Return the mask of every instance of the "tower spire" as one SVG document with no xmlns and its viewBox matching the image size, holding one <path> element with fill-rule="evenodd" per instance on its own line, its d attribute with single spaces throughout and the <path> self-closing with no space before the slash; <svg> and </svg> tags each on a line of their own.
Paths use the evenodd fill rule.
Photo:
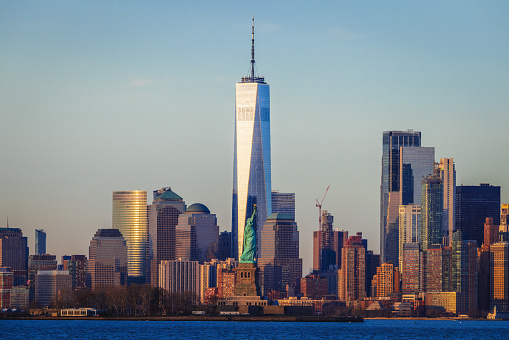
<svg viewBox="0 0 509 340">
<path fill-rule="evenodd" d="M 252 46 L 251 57 L 252 55 L 251 64 L 251 81 L 254 82 L 255 74 L 254 69 L 255 63 L 255 59 L 254 40 L 254 15 L 253 13 L 252 20 Z"/>
</svg>

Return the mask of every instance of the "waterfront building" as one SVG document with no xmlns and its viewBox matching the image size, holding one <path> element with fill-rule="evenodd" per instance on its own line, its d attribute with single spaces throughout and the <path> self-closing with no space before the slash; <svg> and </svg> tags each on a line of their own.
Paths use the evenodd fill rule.
<svg viewBox="0 0 509 340">
<path fill-rule="evenodd" d="M 128 254 L 128 281 L 134 283 L 144 283 L 147 277 L 148 244 L 147 198 L 147 191 L 135 190 L 133 191 L 117 191 L 113 192 L 113 211 L 112 228 L 120 231 L 127 244 Z"/>
<path fill-rule="evenodd" d="M 302 295 L 307 298 L 313 300 L 321 300 L 324 296 L 328 295 L 328 286 L 327 279 L 318 275 L 308 275 L 300 279 L 300 287 Z"/>
<path fill-rule="evenodd" d="M 342 250 L 342 264 L 341 268 L 338 272 L 338 294 L 341 301 L 359 300 L 364 298 L 366 296 L 365 273 L 366 268 L 365 259 L 366 250 L 362 240 L 362 233 L 359 232 L 355 235 L 349 237 Z"/>
<path fill-rule="evenodd" d="M 254 203 L 257 205 L 256 225 L 257 239 L 261 238 L 259 232 L 267 217 L 272 213 L 271 190 L 271 154 L 270 131 L 270 91 L 264 77 L 255 76 L 254 40 L 254 19 L 253 17 L 252 38 L 251 71 L 249 76 L 243 77 L 240 82 L 236 84 L 236 103 L 234 153 L 232 219 L 233 255 L 238 260 L 243 252 L 244 229 L 246 220 L 252 215 Z"/>
<path fill-rule="evenodd" d="M 468 311 L 469 310 L 477 309 L 478 289 L 478 272 L 477 249 L 477 241 L 464 239 L 461 230 L 459 230 L 453 233 L 452 251 L 451 258 L 452 258 L 451 273 L 452 291 L 460 292 L 465 294 L 465 305 Z"/>
<path fill-rule="evenodd" d="M 398 239 L 397 235 L 399 226 L 394 224 L 398 213 L 392 209 L 392 216 L 389 212 L 389 206 L 397 207 L 401 204 L 399 190 L 400 192 L 400 182 L 401 178 L 400 173 L 400 147 L 421 147 L 421 133 L 415 131 L 409 130 L 407 131 L 384 131 L 383 137 L 382 173 L 380 191 L 380 240 L 381 262 L 387 262 L 387 248 L 393 247 L 393 252 L 397 253 Z M 398 260 L 397 256 L 392 260 L 395 264 Z M 386 243 L 392 240 L 393 244 Z M 392 236 L 393 232 L 397 236 Z"/>
<path fill-rule="evenodd" d="M 26 284 L 27 280 L 28 262 L 28 256 L 29 252 L 27 244 L 27 238 L 23 236 L 22 230 L 18 228 L 0 228 L 0 267 L 10 267 L 13 272 L 13 284 L 14 286 Z"/>
<path fill-rule="evenodd" d="M 420 289 L 420 245 L 417 243 L 406 243 L 403 245 L 402 258 L 402 265 L 401 269 L 402 283 L 402 292 L 405 294 L 419 293 Z"/>
<path fill-rule="evenodd" d="M 0 311 L 3 309 L 7 309 L 11 308 L 11 291 L 13 287 L 13 273 L 10 267 L 0 267 Z"/>
<path fill-rule="evenodd" d="M 367 250 L 365 256 L 366 269 L 365 270 L 365 286 L 366 296 L 371 297 L 372 286 L 372 279 L 375 274 L 376 276 L 377 267 L 381 266 L 380 259 L 380 254 L 374 254 L 372 250 Z M 348 236 L 343 239 L 348 240 Z M 335 295 L 338 295 L 337 291 Z M 347 236 L 347 232 L 346 233 Z"/>
<path fill-rule="evenodd" d="M 491 263 L 490 272 L 490 309 L 496 308 L 498 312 L 509 312 L 509 242 L 499 242 L 491 245 L 490 248 L 490 265 Z"/>
<path fill-rule="evenodd" d="M 261 231 L 261 238 L 260 255 L 257 260 L 260 271 L 263 276 L 261 282 L 262 294 L 272 290 L 282 292 L 286 292 L 286 285 L 293 281 L 302 277 L 302 258 L 299 258 L 299 232 L 297 229 L 297 224 L 292 216 L 284 213 L 273 213 L 267 219 Z"/>
<path fill-rule="evenodd" d="M 203 263 L 212 259 L 217 258 L 217 249 L 219 232 L 219 228 L 217 224 L 217 219 L 215 214 L 211 214 L 209 209 L 204 204 L 196 203 L 188 207 L 185 212 L 179 216 L 178 223 L 176 227 L 176 254 L 177 258 L 187 259 Z"/>
<path fill-rule="evenodd" d="M 15 309 L 23 311 L 28 311 L 29 309 L 29 290 L 28 286 L 13 286 L 10 293 L 10 307 L 11 309 Z"/>
<path fill-rule="evenodd" d="M 200 289 L 200 266 L 198 261 L 192 261 L 184 259 L 176 259 L 178 260 L 165 261 L 161 261 L 159 271 L 160 276 L 159 279 L 159 287 L 171 293 L 181 293 L 179 294 L 187 293 L 191 294 L 195 302 L 199 299 Z"/>
<path fill-rule="evenodd" d="M 420 243 L 421 211 L 421 205 L 400 205 L 399 210 L 399 268 L 403 268 L 403 248 L 404 244 L 409 243 Z"/>
<path fill-rule="evenodd" d="M 443 201 L 443 185 L 442 181 L 438 175 L 430 175 L 423 179 L 422 178 L 421 201 L 421 236 L 420 238 L 421 250 L 426 251 L 432 244 L 441 244 L 443 233 L 442 229 Z"/>
<path fill-rule="evenodd" d="M 175 228 L 178 223 L 178 218 L 186 209 L 186 205 L 182 197 L 177 194 L 169 187 L 164 187 L 160 189 L 153 191 L 153 202 L 148 207 L 149 243 L 149 260 L 147 263 L 150 268 L 150 281 L 151 285 L 157 287 L 159 282 L 159 265 L 162 260 L 176 260 L 176 232 Z"/>
<path fill-rule="evenodd" d="M 46 232 L 42 229 L 35 229 L 35 255 L 43 255 L 47 253 L 46 250 Z"/>
<path fill-rule="evenodd" d="M 233 267 L 228 268 L 219 268 L 218 271 L 217 277 L 218 299 L 226 299 L 234 295 L 234 291 L 236 283 L 236 272 Z"/>
<path fill-rule="evenodd" d="M 33 301 L 35 299 L 36 289 L 36 283 L 37 273 L 40 271 L 46 271 L 57 270 L 57 264 L 56 255 L 45 254 L 43 255 L 30 255 L 28 258 L 28 283 L 30 290 L 30 301 Z"/>
<path fill-rule="evenodd" d="M 500 186 L 494 186 L 482 183 L 478 186 L 456 186 L 456 230 L 461 230 L 465 239 L 476 240 L 478 245 L 482 244 L 484 237 L 483 225 L 487 217 L 492 217 L 495 225 L 500 225 Z"/>
<path fill-rule="evenodd" d="M 55 306 L 55 301 L 58 297 L 59 293 L 64 290 L 69 291 L 71 290 L 71 277 L 68 271 L 50 270 L 39 270 L 36 276 L 35 300 L 38 307 L 50 307 Z"/>
<path fill-rule="evenodd" d="M 89 258 L 87 262 L 87 271 L 86 275 L 87 281 L 87 285 L 93 290 L 102 290 L 127 284 L 127 274 L 128 252 L 126 241 L 118 229 L 99 229 L 90 242 L 89 251 Z"/>
<path fill-rule="evenodd" d="M 376 282 L 376 297 L 386 297 L 394 293 L 398 293 L 400 290 L 400 274 L 397 267 L 394 267 L 392 263 L 385 263 L 377 268 L 377 273 L 373 280 Z"/>
<path fill-rule="evenodd" d="M 465 304 L 465 293 L 455 292 L 429 292 L 424 295 L 425 299 L 425 305 L 426 309 L 436 309 L 444 311 L 447 313 L 458 314 L 466 313 L 468 310 Z"/>
<path fill-rule="evenodd" d="M 87 263 L 87 259 L 86 255 L 71 255 L 71 259 L 67 260 L 64 266 L 64 270 L 68 270 L 72 280 L 72 289 L 81 289 L 86 288 L 86 277 Z"/>
<path fill-rule="evenodd" d="M 443 233 L 444 237 L 447 237 L 447 242 L 446 244 L 450 246 L 452 243 L 452 234 L 455 230 L 455 216 L 456 194 L 456 172 L 453 158 L 441 158 L 438 167 L 439 173 L 443 183 Z"/>
<path fill-rule="evenodd" d="M 273 190 L 271 194 L 272 208 L 272 213 L 281 213 L 290 215 L 295 221 L 295 193 L 281 193 L 277 190 Z"/>
<path fill-rule="evenodd" d="M 451 291 L 451 247 L 445 247 L 440 244 L 434 244 L 429 247 L 427 251 L 423 253 L 425 261 L 424 270 L 423 291 L 428 292 L 434 292 Z"/>
</svg>

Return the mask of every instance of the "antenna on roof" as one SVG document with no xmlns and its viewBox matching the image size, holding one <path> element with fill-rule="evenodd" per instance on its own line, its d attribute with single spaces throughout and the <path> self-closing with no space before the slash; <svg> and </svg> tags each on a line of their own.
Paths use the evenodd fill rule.
<svg viewBox="0 0 509 340">
<path fill-rule="evenodd" d="M 251 62 L 251 81 L 253 81 L 254 83 L 255 73 L 254 69 L 255 65 L 255 59 L 254 40 L 254 15 L 253 13 L 252 20 L 252 49 L 251 53 L 252 57 Z"/>
</svg>

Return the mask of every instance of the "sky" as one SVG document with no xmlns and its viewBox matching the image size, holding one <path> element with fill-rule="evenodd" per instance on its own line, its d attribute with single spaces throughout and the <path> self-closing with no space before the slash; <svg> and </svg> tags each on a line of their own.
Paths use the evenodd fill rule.
<svg viewBox="0 0 509 340">
<path fill-rule="evenodd" d="M 372 250 L 379 252 L 379 198 L 383 131 L 412 129 L 422 132 L 422 145 L 436 147 L 436 158 L 455 158 L 458 185 L 488 183 L 501 186 L 502 202 L 509 202 L 509 159 L 506 155 L 509 99 L 509 1 L 459 1 L 213 1 L 0 1 L 0 226 L 20 227 L 29 240 L 30 254 L 34 254 L 34 229 L 43 228 L 47 233 L 47 252 L 58 255 L 88 254 L 89 242 L 98 228 L 111 228 L 112 191 L 147 189 L 150 204 L 152 191 L 168 185 L 189 205 L 202 202 L 217 216 L 220 231 L 231 229 L 231 207 L 235 105 L 235 84 L 248 74 L 250 63 L 251 16 L 255 15 L 256 62 L 258 74 L 265 77 L 271 91 L 272 189 L 296 193 L 296 219 L 300 233 L 300 253 L 304 260 L 304 275 L 312 266 L 312 231 L 318 229 L 318 211 L 315 204 L 331 186 L 322 206 L 334 216 L 334 227 L 354 233 L 362 232 Z"/>
</svg>

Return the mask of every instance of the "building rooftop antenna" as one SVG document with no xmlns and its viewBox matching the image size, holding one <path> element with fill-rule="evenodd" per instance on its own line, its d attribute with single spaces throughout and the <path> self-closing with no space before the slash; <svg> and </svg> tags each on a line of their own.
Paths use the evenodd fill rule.
<svg viewBox="0 0 509 340">
<path fill-rule="evenodd" d="M 254 37 L 254 15 L 253 13 L 252 20 L 252 38 L 251 61 L 251 81 L 254 82 L 255 74 L 254 68 L 255 66 L 255 56 Z"/>
</svg>

